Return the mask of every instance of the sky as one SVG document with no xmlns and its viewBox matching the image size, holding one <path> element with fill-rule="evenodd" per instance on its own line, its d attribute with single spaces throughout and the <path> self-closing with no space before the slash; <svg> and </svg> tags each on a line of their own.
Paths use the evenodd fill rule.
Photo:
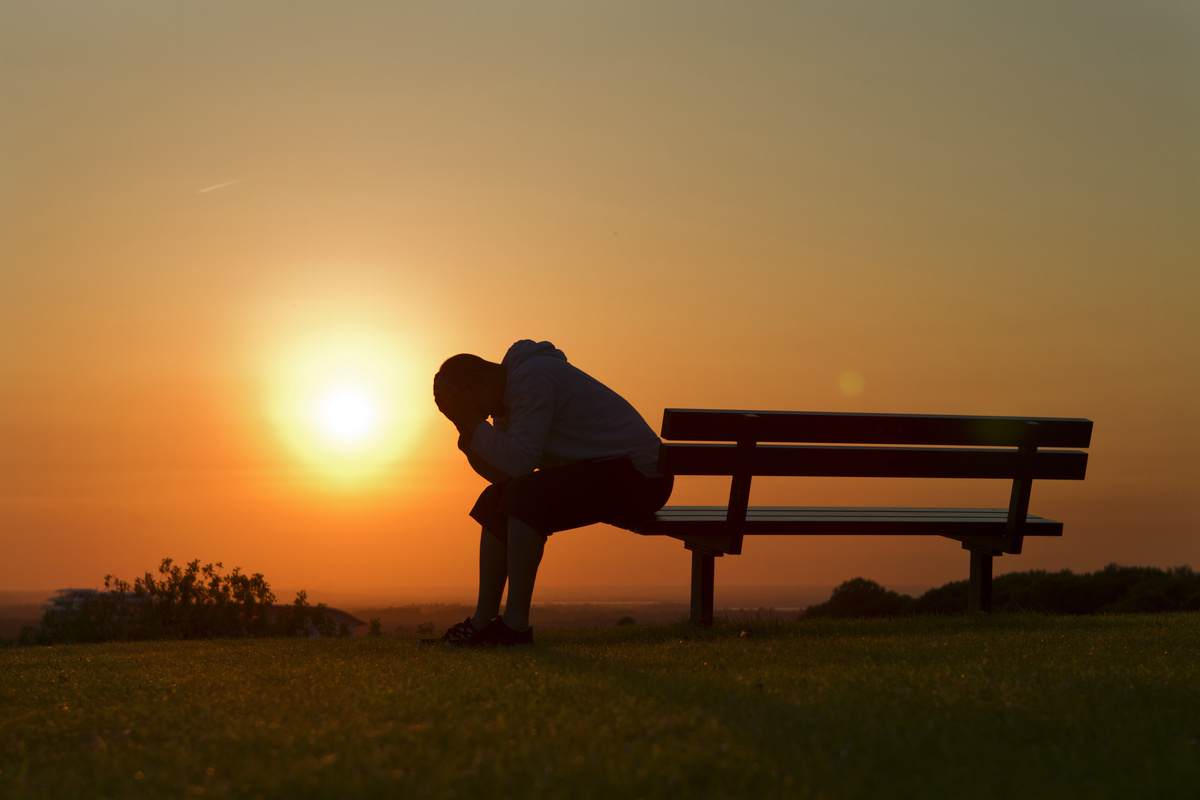
<svg viewBox="0 0 1200 800">
<path fill-rule="evenodd" d="M 1063 538 L 1029 540 L 1023 555 L 998 558 L 995 570 L 1095 570 L 1110 564 L 1200 568 L 1200 420 L 1200 8 L 1189 2 L 528 2 L 0 2 L 0 591 L 101 585 L 107 573 L 132 580 L 168 557 L 263 573 L 273 587 L 408 593 L 473 584 L 479 532 L 465 515 L 483 485 L 456 451 L 454 428 L 435 411 L 428 387 L 441 360 L 462 351 L 498 361 L 516 339 L 552 340 L 577 365 L 624 395 L 657 430 L 665 407 L 1085 417 L 1095 422 L 1087 480 L 1035 483 L 1030 511 L 1066 522 Z M 860 575 L 888 585 L 935 585 L 967 577 L 968 553 L 943 538 L 750 538 L 742 555 L 717 561 L 718 604 L 721 585 L 833 585 Z M 681 543 L 597 526 L 552 537 L 538 580 L 541 587 L 687 585 L 690 560 Z M 813 505 L 1007 505 L 1009 487 L 1000 481 L 760 481 L 751 501 Z M 674 502 L 724 502 L 719 480 L 680 480 Z"/>
</svg>

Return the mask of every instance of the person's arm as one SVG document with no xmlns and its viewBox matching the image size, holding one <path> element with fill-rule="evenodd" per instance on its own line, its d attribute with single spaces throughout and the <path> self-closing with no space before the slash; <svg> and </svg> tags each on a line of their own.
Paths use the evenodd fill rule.
<svg viewBox="0 0 1200 800">
<path fill-rule="evenodd" d="M 496 483 L 510 479 L 511 475 L 496 467 L 471 449 L 470 445 L 474 428 L 484 421 L 482 414 L 469 402 L 467 392 L 435 375 L 434 388 L 434 397 L 437 407 L 459 429 L 458 447 L 464 454 L 474 471 L 491 483 Z"/>
<path fill-rule="evenodd" d="M 498 483 L 510 479 L 512 476 L 492 465 L 481 457 L 471 449 L 465 436 L 460 436 L 458 446 L 467 458 L 469 463 L 476 473 L 491 483 Z"/>
<path fill-rule="evenodd" d="M 537 373 L 526 373 L 513 382 L 510 393 L 506 429 L 502 430 L 484 421 L 478 423 L 469 435 L 464 435 L 470 448 L 491 465 L 512 476 L 527 474 L 539 467 L 550 429 L 555 417 L 556 390 L 550 378 Z"/>
</svg>

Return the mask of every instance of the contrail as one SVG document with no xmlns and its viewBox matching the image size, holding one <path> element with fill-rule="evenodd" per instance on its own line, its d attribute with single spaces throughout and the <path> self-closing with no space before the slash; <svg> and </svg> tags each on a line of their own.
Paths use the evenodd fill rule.
<svg viewBox="0 0 1200 800">
<path fill-rule="evenodd" d="M 197 194 L 205 193 L 232 185 L 242 181 L 243 179 L 238 179 L 214 185 L 198 191 Z"/>
</svg>

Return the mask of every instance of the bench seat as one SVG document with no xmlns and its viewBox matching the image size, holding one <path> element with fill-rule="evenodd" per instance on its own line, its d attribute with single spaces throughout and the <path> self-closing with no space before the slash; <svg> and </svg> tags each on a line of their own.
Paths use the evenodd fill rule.
<svg viewBox="0 0 1200 800">
<path fill-rule="evenodd" d="M 878 507 L 819 507 L 753 506 L 748 508 L 741 531 L 745 535 L 937 535 L 953 538 L 971 536 L 1003 538 L 1007 530 L 1009 509 Z M 660 510 L 652 519 L 633 523 L 628 529 L 644 535 L 665 535 L 683 539 L 695 536 L 721 536 L 728 527 L 726 506 L 669 506 Z M 1024 536 L 1062 536 L 1064 523 L 1033 515 L 1026 515 Z"/>
</svg>

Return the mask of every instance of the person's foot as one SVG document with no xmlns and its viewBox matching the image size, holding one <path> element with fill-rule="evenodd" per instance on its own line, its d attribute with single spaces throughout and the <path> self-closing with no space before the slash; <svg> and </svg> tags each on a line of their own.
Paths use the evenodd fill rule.
<svg viewBox="0 0 1200 800">
<path fill-rule="evenodd" d="M 438 643 L 444 643 L 448 645 L 455 644 L 468 640 L 479 632 L 472 623 L 471 617 L 468 617 L 464 622 L 453 625 L 440 637 L 436 638 L 424 638 L 419 640 L 419 644 L 430 645 Z"/>
<path fill-rule="evenodd" d="M 514 631 L 505 624 L 502 617 L 497 616 L 470 638 L 453 641 L 447 641 L 447 646 L 456 647 L 488 647 L 526 645 L 533 645 L 533 631 L 532 626 L 523 631 Z"/>
</svg>

